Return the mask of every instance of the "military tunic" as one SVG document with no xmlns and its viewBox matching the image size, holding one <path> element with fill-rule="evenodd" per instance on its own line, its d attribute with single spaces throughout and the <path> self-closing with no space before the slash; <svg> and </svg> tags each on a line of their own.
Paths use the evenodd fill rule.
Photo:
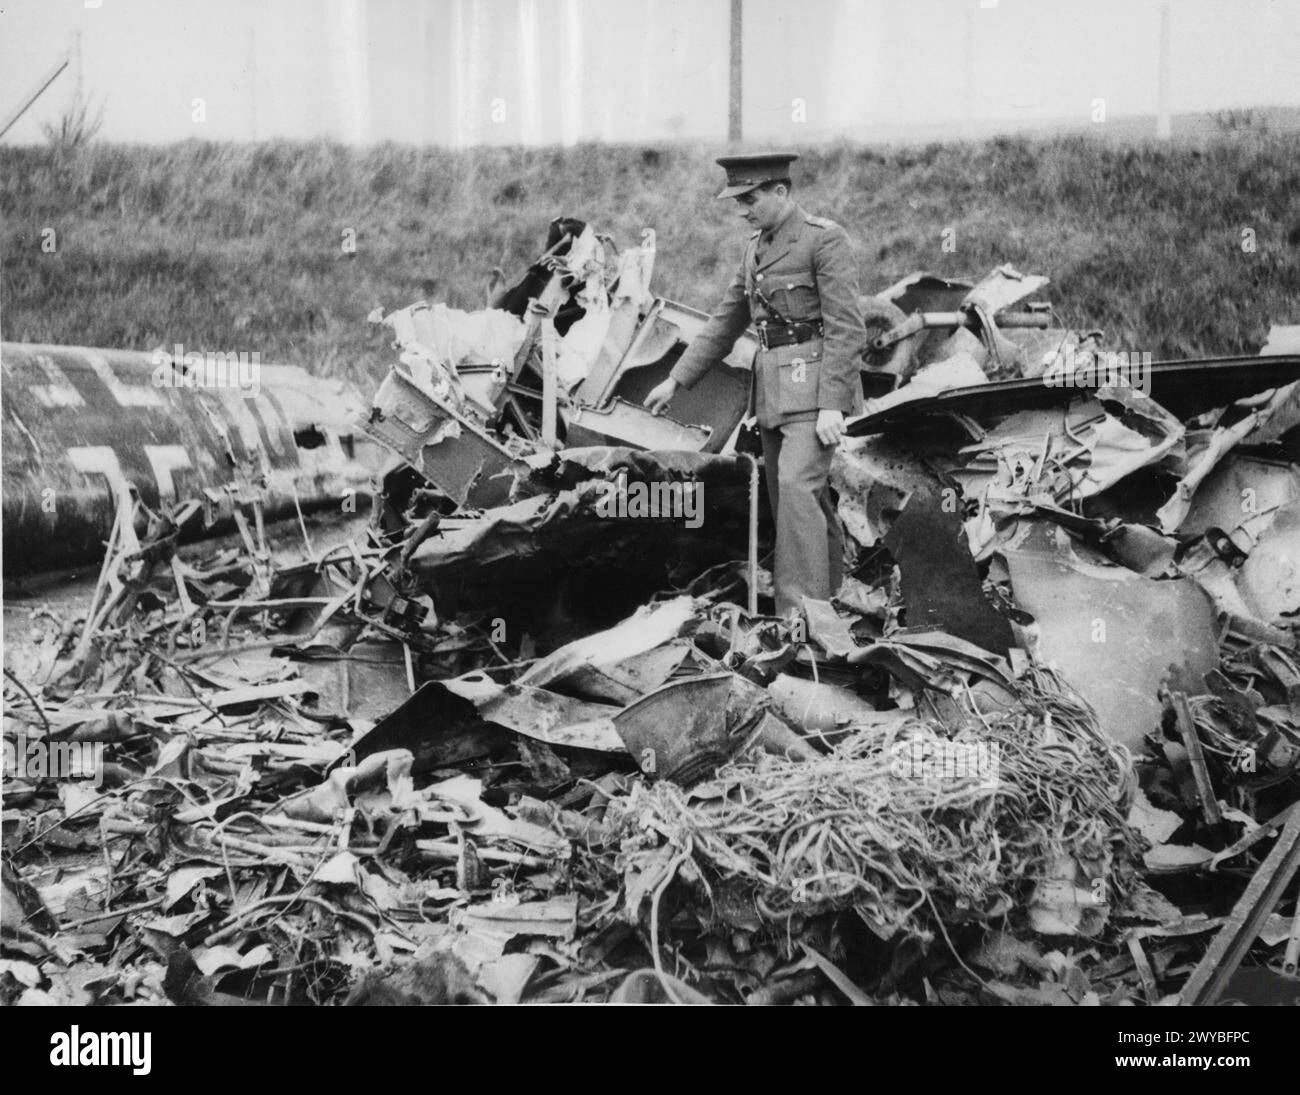
<svg viewBox="0 0 1300 1095">
<path fill-rule="evenodd" d="M 671 376 L 688 389 L 727 355 L 747 326 L 821 320 L 824 337 L 759 352 L 754 363 L 753 411 L 764 428 L 795 418 L 814 418 L 818 409 L 837 409 L 848 415 L 862 412 L 862 391 L 859 372 L 866 334 L 857 299 L 858 279 L 852 248 L 845 230 L 830 220 L 809 215 L 797 205 L 765 242 L 762 231 L 752 234 L 739 269 L 709 321 L 672 370 Z"/>
<path fill-rule="evenodd" d="M 833 447 L 821 445 L 815 434 L 817 411 L 830 408 L 851 416 L 863 410 L 859 370 L 867 336 L 859 308 L 857 267 L 847 233 L 834 222 L 810 215 L 797 205 L 770 233 L 756 232 L 749 241 L 739 269 L 709 321 L 672 370 L 671 376 L 688 389 L 724 358 L 748 325 L 776 332 L 791 324 L 821 322 L 822 336 L 757 352 L 753 368 L 751 406 L 761 430 L 766 478 L 777 531 L 774 577 L 778 613 L 798 608 L 802 597 L 826 600 L 837 591 L 842 575 L 842 530 L 829 493 L 828 476 Z"/>
</svg>

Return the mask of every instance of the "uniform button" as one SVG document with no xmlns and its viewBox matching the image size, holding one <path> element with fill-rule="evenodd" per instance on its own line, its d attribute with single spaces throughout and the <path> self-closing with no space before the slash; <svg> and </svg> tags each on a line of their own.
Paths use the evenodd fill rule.
<svg viewBox="0 0 1300 1095">
<path fill-rule="evenodd" d="M 756 280 L 761 281 L 763 280 L 764 276 L 762 273 L 760 273 L 756 275 Z"/>
<path fill-rule="evenodd" d="M 787 285 L 787 290 L 793 290 L 795 284 L 791 283 Z"/>
</svg>

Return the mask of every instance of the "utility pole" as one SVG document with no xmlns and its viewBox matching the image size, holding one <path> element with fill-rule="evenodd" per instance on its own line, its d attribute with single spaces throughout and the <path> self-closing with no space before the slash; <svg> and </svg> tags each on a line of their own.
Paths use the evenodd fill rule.
<svg viewBox="0 0 1300 1095">
<path fill-rule="evenodd" d="M 742 0 L 731 0 L 730 41 L 730 86 L 728 139 L 729 143 L 739 143 L 743 138 L 742 111 L 743 76 L 743 29 Z"/>
<path fill-rule="evenodd" d="M 974 39 L 974 18 L 972 5 L 967 4 L 964 14 L 963 91 L 963 109 L 962 128 L 963 136 L 968 138 L 972 135 L 975 110 Z"/>
<path fill-rule="evenodd" d="M 1166 2 L 1161 5 L 1160 16 L 1158 67 L 1158 93 L 1156 137 L 1160 140 L 1169 140 L 1171 135 L 1170 92 L 1170 4 Z"/>
<path fill-rule="evenodd" d="M 257 87 L 259 75 L 257 65 L 257 53 L 256 26 L 254 22 L 248 26 L 248 72 L 251 140 L 255 142 L 260 139 L 257 97 Z"/>
</svg>

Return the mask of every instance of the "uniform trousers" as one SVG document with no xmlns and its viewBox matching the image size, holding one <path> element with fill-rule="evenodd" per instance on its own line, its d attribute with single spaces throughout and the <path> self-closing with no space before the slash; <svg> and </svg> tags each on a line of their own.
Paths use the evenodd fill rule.
<svg viewBox="0 0 1300 1095">
<path fill-rule="evenodd" d="M 816 436 L 816 413 L 768 427 L 760 427 L 767 487 L 776 530 L 774 577 L 777 614 L 782 615 L 800 609 L 802 597 L 827 600 L 839 589 L 843 574 L 843 534 L 831 496 L 829 470 L 835 446 L 823 446 Z"/>
</svg>

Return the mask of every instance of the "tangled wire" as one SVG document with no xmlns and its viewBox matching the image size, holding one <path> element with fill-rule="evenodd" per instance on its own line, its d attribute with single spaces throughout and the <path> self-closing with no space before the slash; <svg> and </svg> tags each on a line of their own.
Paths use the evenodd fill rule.
<svg viewBox="0 0 1300 1095">
<path fill-rule="evenodd" d="M 710 880 L 746 888 L 761 919 L 777 927 L 794 914 L 809 915 L 855 907 L 883 927 L 929 937 L 926 908 L 943 921 L 989 918 L 1008 911 L 1027 885 L 1045 877 L 1062 856 L 1125 868 L 1137 858 L 1138 840 L 1125 822 L 1133 775 L 1127 750 L 1102 736 L 1094 712 L 1047 671 L 1035 670 L 1019 684 L 1019 705 L 995 716 L 978 715 L 971 704 L 963 729 L 950 735 L 935 723 L 916 719 L 888 727 L 859 729 L 818 762 L 801 763 L 766 755 L 743 758 L 722 768 L 713 779 L 688 791 L 666 781 L 639 787 L 625 806 L 624 832 L 657 839 L 656 855 L 671 854 L 671 874 L 701 882 L 713 897 Z M 625 866 L 634 872 L 647 854 L 626 843 Z M 1108 885 L 1114 893 L 1123 889 L 1124 870 L 1110 870 Z M 655 886 L 656 901 L 668 880 Z"/>
</svg>

